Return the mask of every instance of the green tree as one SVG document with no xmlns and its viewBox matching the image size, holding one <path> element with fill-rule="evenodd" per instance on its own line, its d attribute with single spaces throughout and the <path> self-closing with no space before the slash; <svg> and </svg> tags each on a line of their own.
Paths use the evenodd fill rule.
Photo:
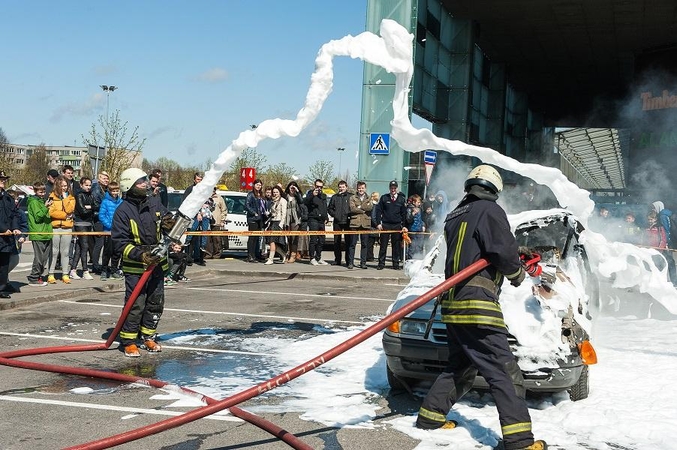
<svg viewBox="0 0 677 450">
<path fill-rule="evenodd" d="M 45 144 L 41 142 L 33 151 L 31 155 L 27 158 L 25 167 L 22 174 L 22 183 L 31 185 L 37 181 L 41 181 L 44 182 L 46 174 L 51 167 L 49 158 Z"/>
<path fill-rule="evenodd" d="M 135 127 L 128 137 L 128 122 L 124 122 L 120 119 L 119 110 L 116 110 L 108 120 L 102 115 L 99 116 L 97 123 L 93 123 L 88 136 L 82 136 L 84 145 L 92 145 L 106 148 L 106 155 L 100 163 L 98 170 L 108 172 L 111 180 L 119 180 L 121 172 L 134 165 L 135 160 L 140 154 L 146 141 L 146 138 L 141 139 L 138 132 L 139 126 Z"/>
</svg>

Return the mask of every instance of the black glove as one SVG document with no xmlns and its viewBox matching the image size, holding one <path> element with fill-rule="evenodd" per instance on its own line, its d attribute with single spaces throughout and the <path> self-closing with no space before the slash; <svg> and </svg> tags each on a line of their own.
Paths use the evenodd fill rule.
<svg viewBox="0 0 677 450">
<path fill-rule="evenodd" d="M 176 223 L 176 219 L 174 215 L 171 213 L 166 213 L 161 219 L 161 228 L 166 232 L 167 232 L 171 231 Z"/>
<path fill-rule="evenodd" d="M 154 255 L 150 252 L 144 252 L 141 257 L 143 263 L 147 266 L 153 265 L 157 265 L 159 263 L 161 259 L 158 255 Z"/>
<path fill-rule="evenodd" d="M 520 267 L 520 269 L 517 275 L 511 278 L 509 278 L 510 284 L 515 287 L 518 287 L 524 280 L 526 276 L 526 272 Z"/>
<path fill-rule="evenodd" d="M 521 259 L 525 260 L 529 260 L 533 258 L 534 252 L 535 254 L 534 250 L 528 247 L 524 246 L 519 246 L 518 249 L 518 254 L 522 257 Z"/>
</svg>

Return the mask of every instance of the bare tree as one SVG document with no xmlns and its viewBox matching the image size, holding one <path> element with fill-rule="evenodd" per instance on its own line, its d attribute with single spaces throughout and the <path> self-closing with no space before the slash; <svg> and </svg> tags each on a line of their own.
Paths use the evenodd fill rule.
<svg viewBox="0 0 677 450">
<path fill-rule="evenodd" d="M 139 126 L 135 127 L 128 138 L 128 122 L 122 122 L 119 115 L 119 109 L 113 114 L 108 121 L 103 115 L 99 116 L 97 123 L 93 123 L 88 136 L 82 136 L 85 145 L 92 145 L 106 148 L 106 154 L 101 163 L 98 169 L 99 171 L 106 170 L 112 180 L 118 180 L 122 171 L 132 166 L 136 159 L 140 154 L 146 141 L 146 138 L 141 139 L 138 132 Z"/>
<path fill-rule="evenodd" d="M 0 126 L 0 170 L 4 170 L 6 172 L 10 172 L 15 168 L 14 159 L 9 154 L 9 142 L 2 128 Z"/>
<path fill-rule="evenodd" d="M 22 174 L 22 183 L 31 185 L 37 181 L 41 181 L 44 182 L 47 172 L 51 168 L 50 161 L 45 144 L 41 142 L 33 151 L 31 155 L 27 158 L 25 168 Z"/>
<path fill-rule="evenodd" d="M 278 163 L 268 168 L 263 176 L 267 185 L 272 185 L 280 183 L 285 187 L 288 182 L 292 180 L 295 175 L 296 177 L 296 169 L 290 166 L 286 163 Z"/>
<path fill-rule="evenodd" d="M 266 167 L 265 165 L 267 158 L 259 153 L 256 148 L 246 148 L 231 164 L 230 171 L 239 178 L 240 171 L 244 168 L 252 168 L 256 169 L 257 174 L 263 173 Z"/>
<path fill-rule="evenodd" d="M 313 183 L 315 179 L 322 179 L 325 183 L 325 185 L 334 185 L 338 183 L 335 177 L 333 164 L 329 161 L 325 160 L 319 160 L 309 167 L 309 172 L 306 178 L 306 180 L 309 184 Z"/>
</svg>

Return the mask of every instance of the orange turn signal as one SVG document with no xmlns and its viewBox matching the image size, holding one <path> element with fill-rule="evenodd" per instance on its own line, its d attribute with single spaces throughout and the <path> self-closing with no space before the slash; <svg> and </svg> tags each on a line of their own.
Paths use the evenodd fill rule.
<svg viewBox="0 0 677 450">
<path fill-rule="evenodd" d="M 578 344 L 579 353 L 582 359 L 584 365 L 588 365 L 597 364 L 597 356 L 595 351 L 591 343 L 587 340 Z"/>
<path fill-rule="evenodd" d="M 388 330 L 393 333 L 400 333 L 400 321 L 398 320 L 387 327 Z"/>
</svg>

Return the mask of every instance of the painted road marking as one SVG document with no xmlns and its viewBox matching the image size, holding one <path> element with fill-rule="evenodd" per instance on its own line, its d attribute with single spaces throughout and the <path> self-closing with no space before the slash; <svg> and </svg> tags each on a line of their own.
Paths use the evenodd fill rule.
<svg viewBox="0 0 677 450">
<path fill-rule="evenodd" d="M 314 322 L 351 324 L 358 325 L 365 325 L 365 322 L 350 321 L 331 319 L 323 319 L 285 316 L 239 313 L 216 311 L 196 310 L 172 308 L 165 307 L 163 311 L 169 311 L 202 314 L 207 314 L 250 317 L 257 318 L 280 319 L 295 321 Z M 59 302 L 65 303 L 76 304 L 80 306 L 84 305 L 95 306 L 103 306 L 113 308 L 120 310 L 122 306 L 95 302 L 88 302 L 64 300 L 59 300 Z"/>
<path fill-rule="evenodd" d="M 223 289 L 219 288 L 218 291 L 240 293 L 256 294 L 260 295 L 269 296 L 272 294 L 277 294 L 290 295 L 298 297 L 310 297 L 338 299 L 359 300 L 366 300 L 384 302 L 393 303 L 395 299 L 387 299 L 368 297 L 358 297 L 334 295 L 314 294 L 307 294 L 287 292 L 277 291 L 264 291 L 266 292 L 249 290 L 229 289 Z M 211 288 L 189 287 L 186 289 L 193 290 L 214 292 L 217 289 Z"/>
<path fill-rule="evenodd" d="M 53 400 L 20 397 L 0 395 L 0 400 L 14 402 L 43 404 L 50 405 L 73 407 L 102 410 L 114 411 L 138 414 L 144 414 L 168 416 L 179 416 L 185 414 L 185 412 L 163 410 L 139 408 L 115 406 L 89 403 L 72 402 Z M 236 422 L 243 422 L 243 420 L 233 416 L 217 415 L 210 415 L 205 417 L 206 419 Z"/>
</svg>

